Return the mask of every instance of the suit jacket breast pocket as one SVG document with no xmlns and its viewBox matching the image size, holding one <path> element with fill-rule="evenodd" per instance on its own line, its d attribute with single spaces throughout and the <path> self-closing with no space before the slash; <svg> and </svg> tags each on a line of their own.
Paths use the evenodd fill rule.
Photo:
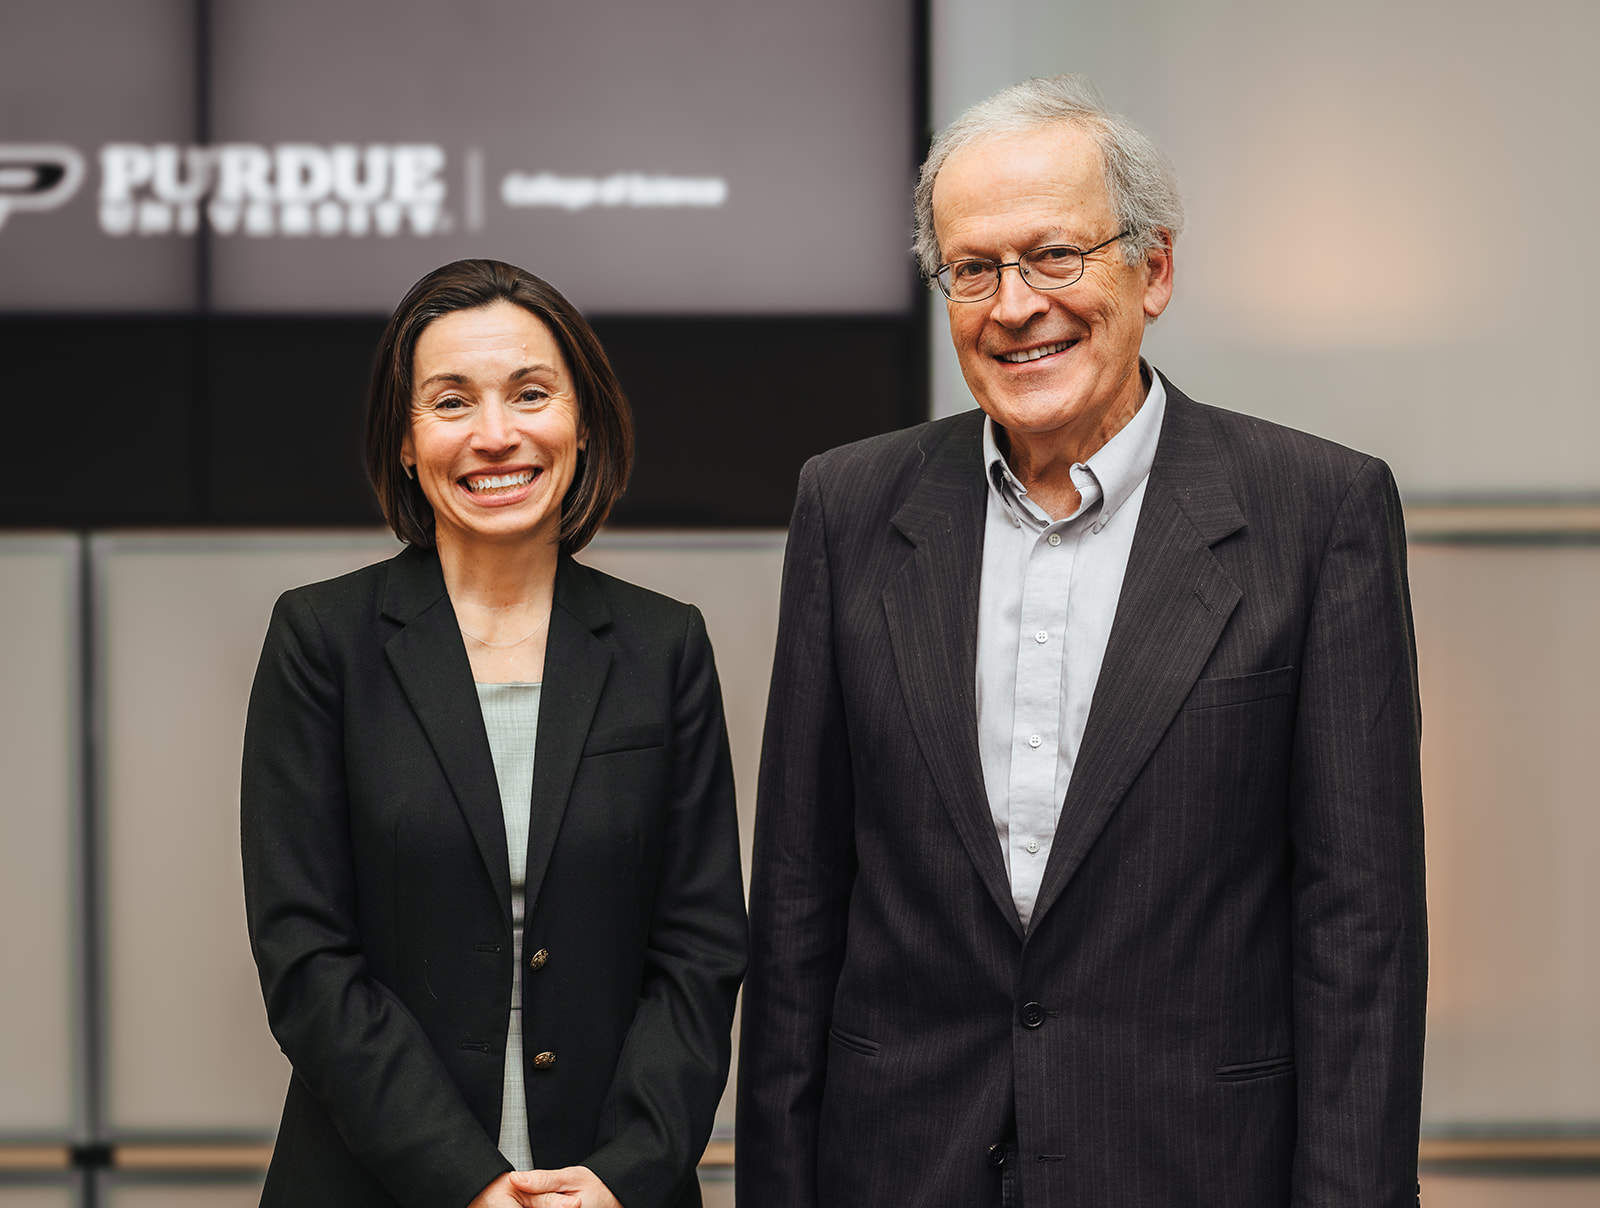
<svg viewBox="0 0 1600 1208">
<path fill-rule="evenodd" d="M 584 757 L 627 751 L 662 747 L 665 741 L 665 726 L 661 723 L 645 723 L 594 730 L 588 736 L 582 752 Z"/>
<path fill-rule="evenodd" d="M 1289 694 L 1294 686 L 1296 671 L 1295 666 L 1286 666 L 1248 675 L 1201 679 L 1196 682 L 1182 707 L 1185 711 L 1219 708 L 1269 699 Z"/>
</svg>

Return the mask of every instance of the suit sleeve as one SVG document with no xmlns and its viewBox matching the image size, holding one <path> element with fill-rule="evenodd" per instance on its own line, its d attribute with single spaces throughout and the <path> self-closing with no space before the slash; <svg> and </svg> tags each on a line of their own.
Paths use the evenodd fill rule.
<svg viewBox="0 0 1600 1208">
<path fill-rule="evenodd" d="M 241 792 L 241 836 L 248 926 L 270 1025 L 296 1073 L 328 1114 L 352 1154 L 401 1204 L 424 1206 L 464 1205 L 510 1165 L 476 1119 L 414 1017 L 388 989 L 369 975 L 356 911 L 349 803 L 345 781 L 343 695 L 340 675 L 316 616 L 303 597 L 291 592 L 277 602 L 254 682 L 246 725 Z"/>
<path fill-rule="evenodd" d="M 1356 474 L 1335 517 L 1322 559 L 1304 650 L 1291 781 L 1293 990 L 1298 1112 L 1292 1203 L 1299 1208 L 1414 1206 L 1426 984 L 1426 933 L 1418 678 L 1405 563 L 1405 537 L 1400 501 L 1388 468 L 1374 458 Z"/>
<path fill-rule="evenodd" d="M 850 894 L 856 873 L 851 758 L 836 658 L 833 593 L 816 462 L 802 471 L 785 557 L 778 638 L 762 750 L 751 888 L 752 957 L 743 1006 L 738 1107 L 737 1195 L 740 1203 L 779 1208 L 816 1208 L 818 1131 L 833 997 L 844 955 Z"/>
<path fill-rule="evenodd" d="M 636 1012 L 602 1111 L 602 1120 L 617 1121 L 616 1134 L 585 1162 L 626 1208 L 655 1208 L 676 1202 L 685 1182 L 694 1180 L 727 1079 L 731 1054 L 730 1029 L 748 946 L 733 775 L 719 681 L 700 611 L 690 607 L 677 670 L 672 715 L 671 782 L 656 893 L 650 916 L 644 977 Z"/>
</svg>

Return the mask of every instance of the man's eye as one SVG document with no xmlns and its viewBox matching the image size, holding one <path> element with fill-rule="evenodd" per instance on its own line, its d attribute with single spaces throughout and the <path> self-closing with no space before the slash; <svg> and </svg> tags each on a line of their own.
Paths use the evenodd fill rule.
<svg viewBox="0 0 1600 1208">
<path fill-rule="evenodd" d="M 954 276 L 959 279 L 973 279 L 980 278 L 992 271 L 994 266 L 990 262 L 983 260 L 968 260 L 959 262 L 952 266 Z"/>
<path fill-rule="evenodd" d="M 1079 255 L 1078 249 L 1068 246 L 1049 246 L 1037 249 L 1031 253 L 1029 258 L 1036 263 L 1043 264 L 1069 262 Z"/>
</svg>

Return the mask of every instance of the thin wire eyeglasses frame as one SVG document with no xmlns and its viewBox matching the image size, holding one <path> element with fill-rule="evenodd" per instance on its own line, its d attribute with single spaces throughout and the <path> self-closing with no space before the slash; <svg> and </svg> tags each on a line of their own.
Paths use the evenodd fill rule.
<svg viewBox="0 0 1600 1208">
<path fill-rule="evenodd" d="M 998 292 L 1004 268 L 1016 267 L 1024 282 L 1034 289 L 1044 291 L 1060 289 L 1074 284 L 1081 279 L 1086 267 L 1086 257 L 1104 249 L 1113 243 L 1134 233 L 1130 227 L 1091 248 L 1082 251 L 1070 245 L 1041 245 L 1022 254 L 1017 261 L 996 262 L 976 257 L 945 263 L 936 270 L 932 279 L 947 299 L 959 303 L 974 303 L 988 300 Z M 1039 284 L 1029 277 L 1025 262 L 1035 254 L 1048 250 L 1069 250 L 1078 253 L 1078 272 L 1070 279 L 1054 284 Z M 946 281 L 952 269 L 961 264 L 974 262 L 990 264 L 996 269 L 993 287 L 988 293 L 974 297 L 954 297 Z"/>
</svg>

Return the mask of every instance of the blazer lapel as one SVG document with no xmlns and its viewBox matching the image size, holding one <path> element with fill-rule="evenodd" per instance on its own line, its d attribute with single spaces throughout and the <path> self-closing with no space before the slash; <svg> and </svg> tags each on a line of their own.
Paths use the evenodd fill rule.
<svg viewBox="0 0 1600 1208">
<path fill-rule="evenodd" d="M 540 702 L 526 867 L 526 911 L 530 918 L 568 803 L 569 793 L 611 662 L 610 649 L 596 634 L 611 623 L 611 615 L 589 569 L 564 556 L 558 564 Z"/>
<path fill-rule="evenodd" d="M 1160 441 L 1144 497 L 1116 613 L 1077 761 L 1062 809 L 1033 916 L 1035 924 L 1056 901 L 1162 737 L 1193 686 L 1242 594 L 1209 548 L 1246 525 L 1222 467 L 1203 410 L 1167 383 L 1168 403 Z"/>
<path fill-rule="evenodd" d="M 958 834 L 989 893 L 1020 936 L 1021 931 L 986 793 L 978 747 L 975 694 L 976 633 L 986 487 L 981 466 L 981 414 L 971 423 L 954 425 L 942 445 L 932 452 L 921 477 L 891 521 L 915 548 L 884 590 L 883 600 L 894 657 L 916 741 Z"/>
<path fill-rule="evenodd" d="M 490 749 L 470 665 L 436 555 L 411 546 L 391 561 L 382 612 L 403 626 L 386 644 L 386 653 L 408 699 L 423 728 L 470 829 L 510 925 L 510 878 L 503 812 Z"/>
</svg>

